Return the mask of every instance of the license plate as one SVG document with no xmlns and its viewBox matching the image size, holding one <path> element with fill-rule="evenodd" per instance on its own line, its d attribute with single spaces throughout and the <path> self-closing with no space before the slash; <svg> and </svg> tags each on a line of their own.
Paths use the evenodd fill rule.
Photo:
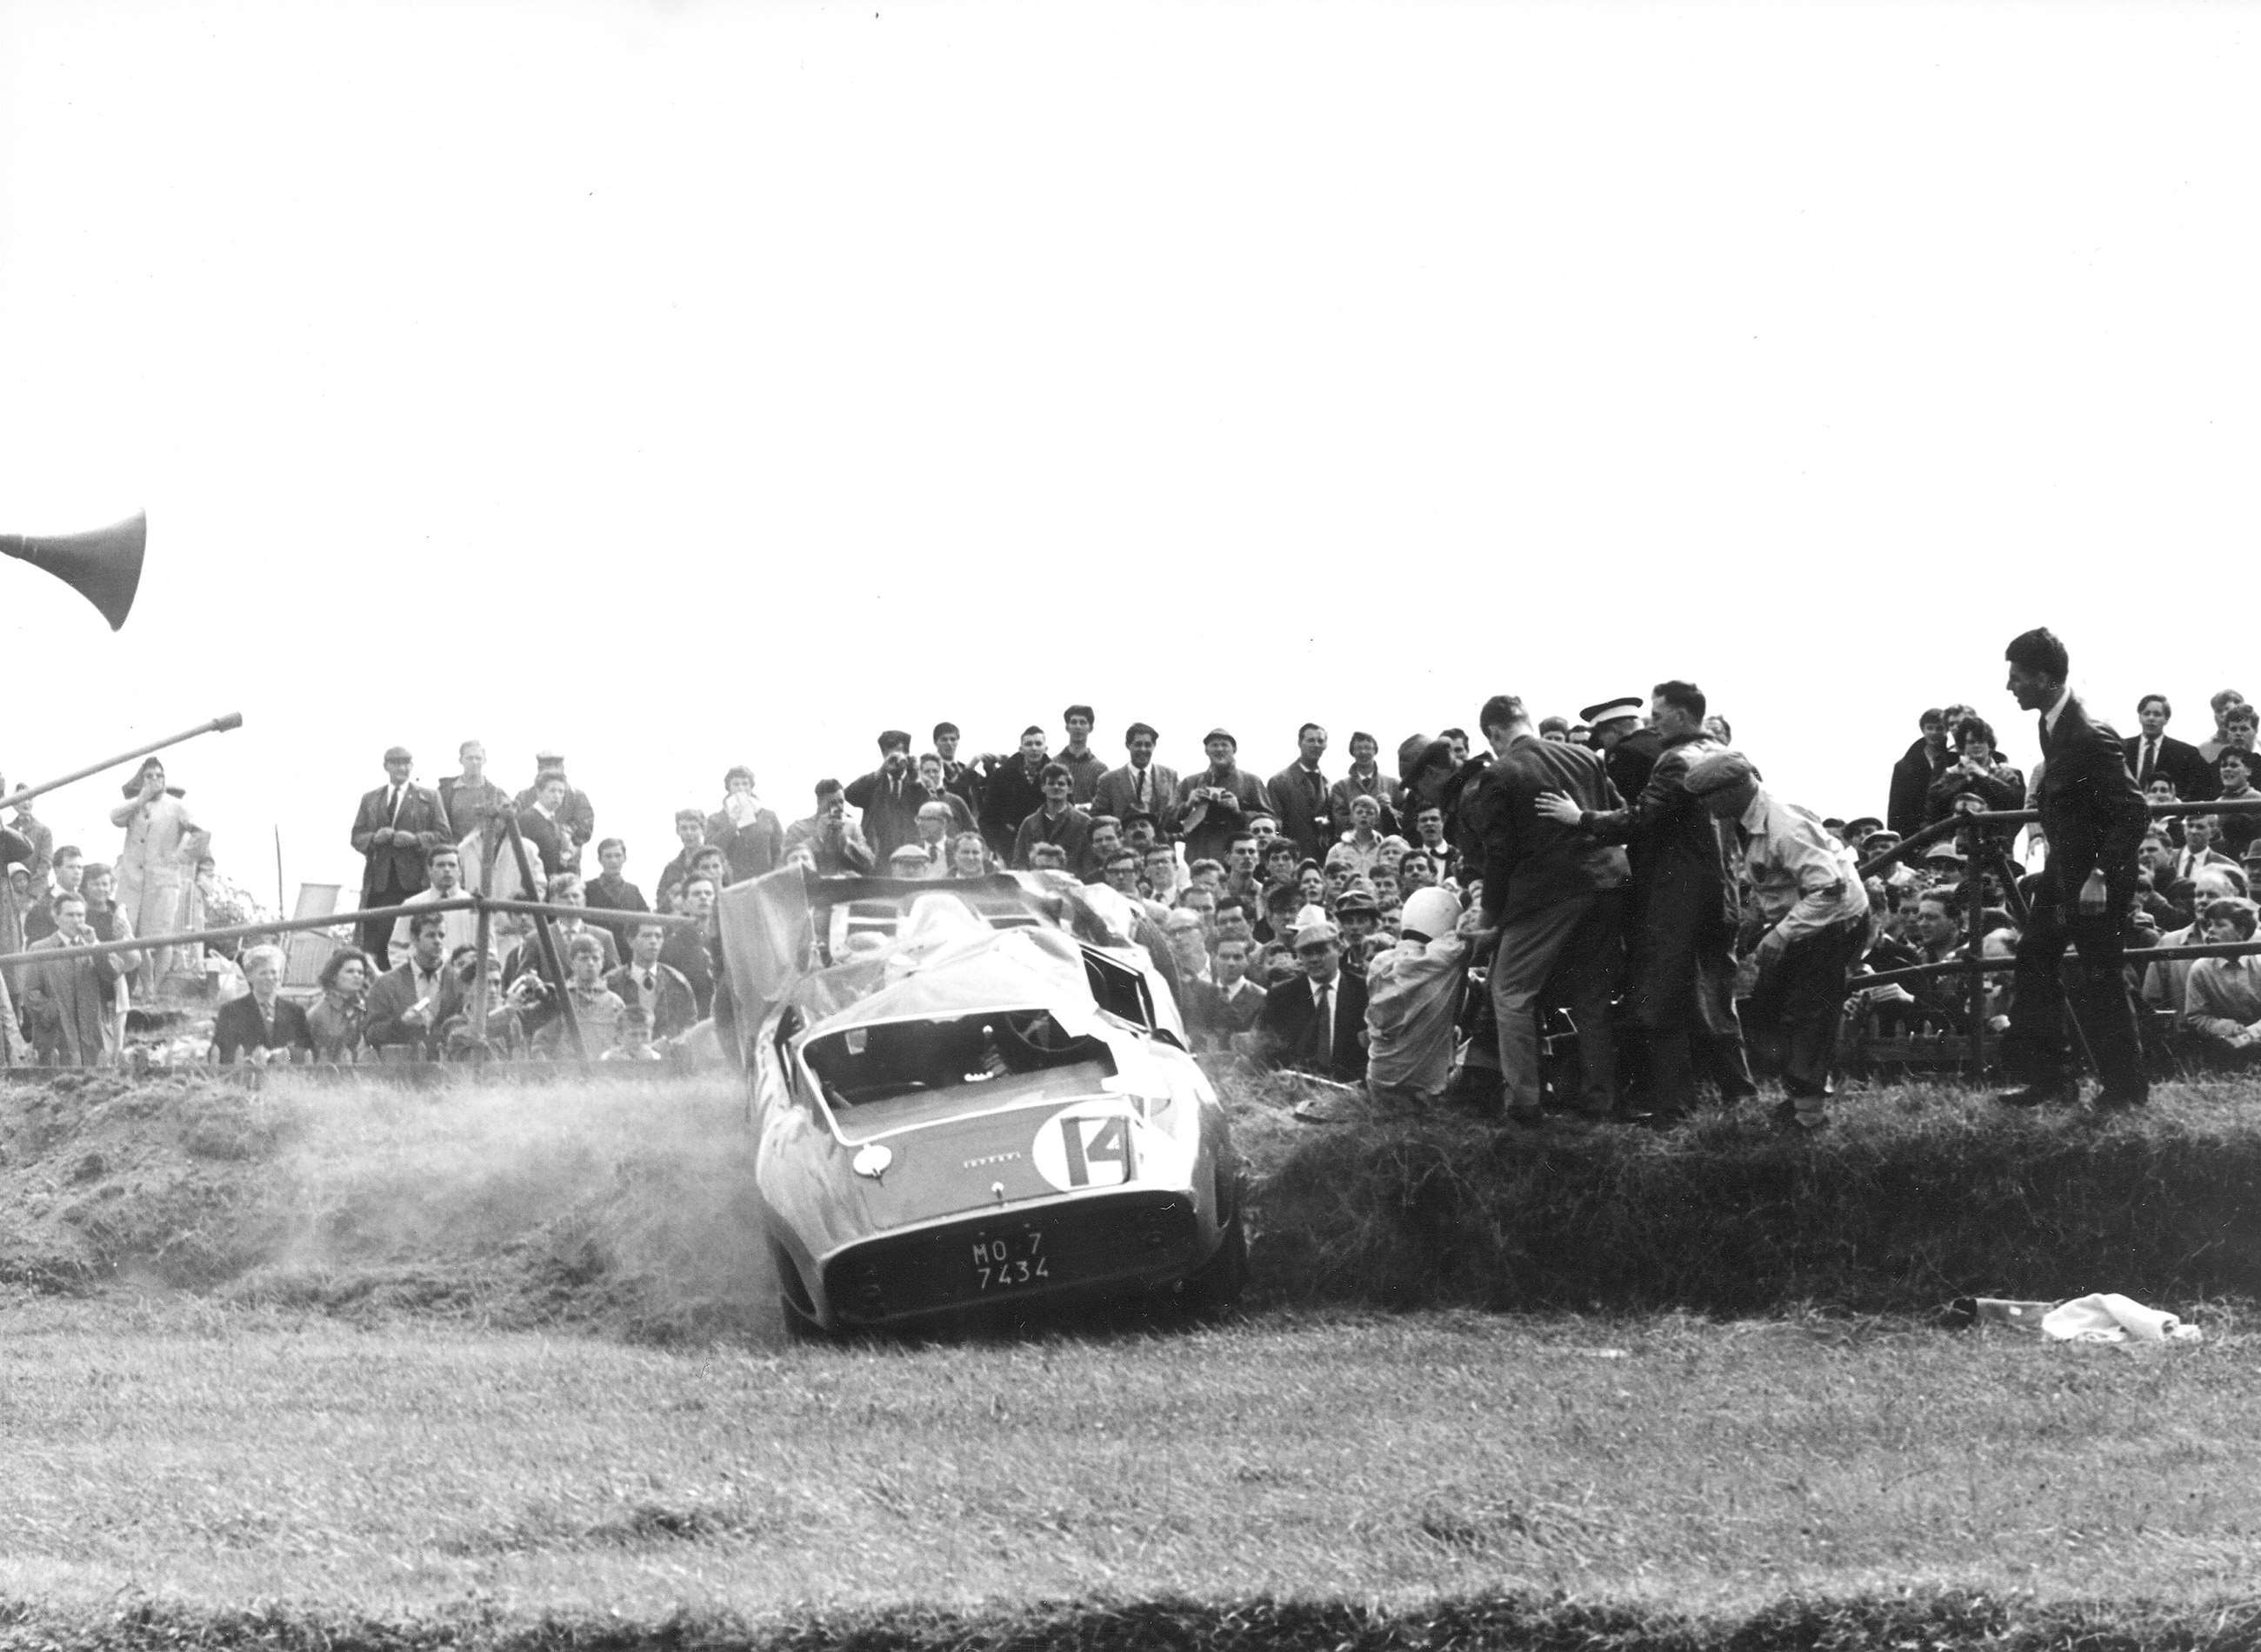
<svg viewBox="0 0 2261 1652">
<path fill-rule="evenodd" d="M 976 1294 L 992 1294 L 1045 1283 L 1050 1278 L 1050 1259 L 1041 1230 L 1030 1229 L 1016 1232 L 978 1237 L 969 1242 Z"/>
</svg>

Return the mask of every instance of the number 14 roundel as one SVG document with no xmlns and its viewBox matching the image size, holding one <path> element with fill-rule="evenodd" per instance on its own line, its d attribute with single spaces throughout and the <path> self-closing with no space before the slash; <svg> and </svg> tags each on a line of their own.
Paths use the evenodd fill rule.
<svg viewBox="0 0 2261 1652">
<path fill-rule="evenodd" d="M 1139 1179 L 1146 1126 L 1129 1109 L 1099 1100 L 1063 1110 L 1040 1124 L 1032 1146 L 1033 1165 L 1051 1185 L 1062 1191 L 1130 1185 Z"/>
</svg>

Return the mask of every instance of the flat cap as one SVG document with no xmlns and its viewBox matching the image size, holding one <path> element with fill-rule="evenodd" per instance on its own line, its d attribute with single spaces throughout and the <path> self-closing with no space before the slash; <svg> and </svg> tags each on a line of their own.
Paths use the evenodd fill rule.
<svg viewBox="0 0 2261 1652">
<path fill-rule="evenodd" d="M 1220 727 L 1211 729 L 1203 737 L 1203 743 L 1220 739 L 1226 741 L 1237 751 L 1238 744 L 1237 738 L 1227 730 Z"/>
<path fill-rule="evenodd" d="M 1690 767 L 1684 787 L 1690 795 L 1699 798 L 1757 780 L 1757 772 L 1748 759 L 1737 751 L 1726 750 L 1713 753 Z"/>
<path fill-rule="evenodd" d="M 413 762 L 413 755 L 406 746 L 395 745 L 387 749 L 382 760 L 388 765 L 396 762 Z"/>
</svg>

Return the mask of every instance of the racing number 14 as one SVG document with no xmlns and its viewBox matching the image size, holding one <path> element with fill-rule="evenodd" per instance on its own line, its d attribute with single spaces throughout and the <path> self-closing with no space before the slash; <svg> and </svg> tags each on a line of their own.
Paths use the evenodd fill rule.
<svg viewBox="0 0 2261 1652">
<path fill-rule="evenodd" d="M 1136 1154 L 1128 1119 L 1121 1114 L 1095 1119 L 1068 1117 L 1059 1120 L 1070 1185 L 1077 1188 L 1092 1184 L 1092 1164 L 1111 1162 L 1119 1167 L 1120 1174 L 1106 1185 L 1126 1185 L 1136 1180 Z M 1095 1124 L 1100 1128 L 1087 1141 L 1085 1131 Z"/>
</svg>

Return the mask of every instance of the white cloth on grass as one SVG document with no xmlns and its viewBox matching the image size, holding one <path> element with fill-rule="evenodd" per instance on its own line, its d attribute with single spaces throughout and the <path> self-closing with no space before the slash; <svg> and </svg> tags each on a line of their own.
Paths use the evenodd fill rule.
<svg viewBox="0 0 2261 1652">
<path fill-rule="evenodd" d="M 2145 1306 L 2117 1293 L 2095 1293 L 2061 1304 L 2042 1318 L 2042 1335 L 2055 1340 L 2100 1343 L 2147 1342 L 2193 1342 L 2203 1340 L 2200 1328 L 2183 1324 L 2176 1315 Z"/>
</svg>

